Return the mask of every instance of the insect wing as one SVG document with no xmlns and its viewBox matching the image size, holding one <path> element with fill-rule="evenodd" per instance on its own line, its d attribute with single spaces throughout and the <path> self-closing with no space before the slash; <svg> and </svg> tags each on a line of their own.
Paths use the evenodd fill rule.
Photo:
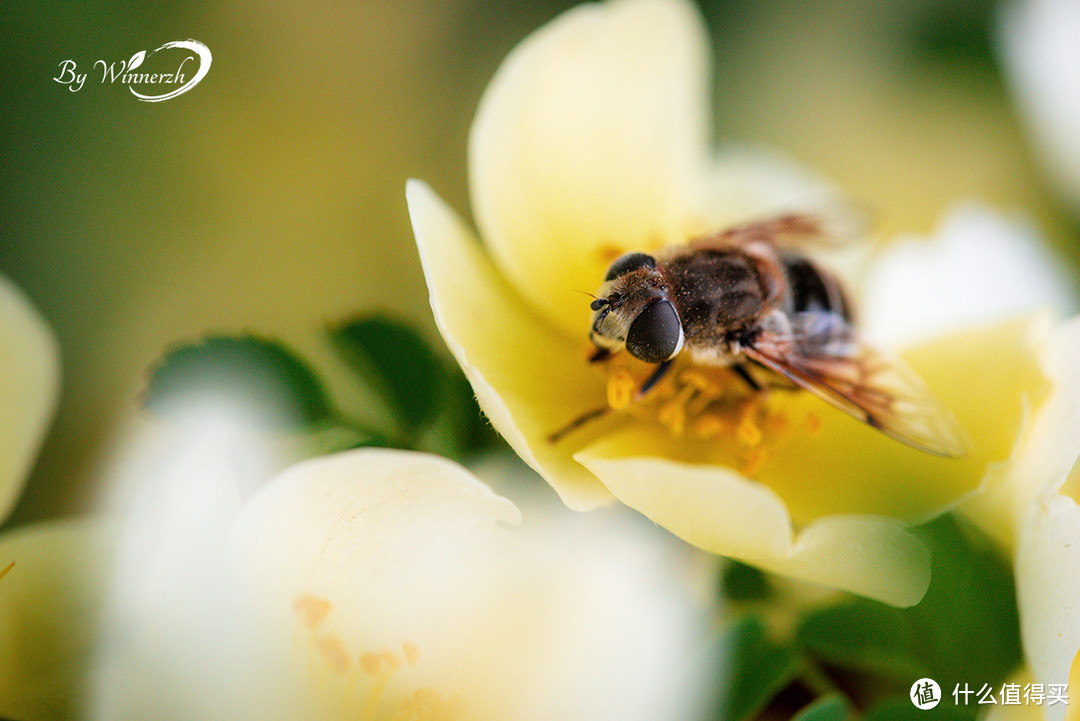
<svg viewBox="0 0 1080 721">
<path fill-rule="evenodd" d="M 852 327 L 838 314 L 807 312 L 793 315 L 791 335 L 763 331 L 744 351 L 751 360 L 783 376 L 843 411 L 911 447 L 942 457 L 960 457 L 966 452 L 962 435 L 951 415 L 934 401 L 920 379 L 900 360 L 875 349 L 863 342 Z"/>
<path fill-rule="evenodd" d="M 813 210 L 778 214 L 729 228 L 702 240 L 707 243 L 720 244 L 744 245 L 757 241 L 763 241 L 781 248 L 837 248 L 866 237 L 872 224 L 869 211 L 853 203 L 837 201 Z"/>
</svg>

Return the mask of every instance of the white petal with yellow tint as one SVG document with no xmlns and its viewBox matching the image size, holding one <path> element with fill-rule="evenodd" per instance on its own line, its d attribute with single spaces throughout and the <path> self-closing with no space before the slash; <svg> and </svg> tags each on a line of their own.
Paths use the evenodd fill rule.
<svg viewBox="0 0 1080 721">
<path fill-rule="evenodd" d="M 407 188 L 409 207 L 437 325 L 449 347 L 469 379 L 488 418 L 522 458 L 549 481 L 569 506 L 582 511 L 611 501 L 611 496 L 594 477 L 571 459 L 562 445 L 548 443 L 547 436 L 581 413 L 605 404 L 604 382 L 590 370 L 579 345 L 559 333 L 536 314 L 495 269 L 476 240 L 458 217 L 423 182 L 410 181 Z"/>
<path fill-rule="evenodd" d="M 1071 668 L 1080 650 L 1080 550 L 1080 510 L 1073 499 L 1063 496 L 1050 496 L 1040 501 L 1020 531 L 1014 560 L 1017 586 L 1017 597 L 1025 657 L 1037 681 L 1044 684 L 1064 684 L 1068 682 Z M 1059 721 L 1065 717 L 1066 706 L 1061 705 L 1045 709 L 1048 721 Z"/>
<path fill-rule="evenodd" d="M 424 454 L 366 449 L 300 463 L 279 476 L 240 512 L 229 545 L 229 564 L 263 610 L 268 633 L 288 637 L 294 661 L 288 683 L 307 699 L 307 714 L 328 718 L 401 718 L 421 692 L 426 702 L 452 711 L 457 719 L 679 718 L 689 700 L 672 663 L 681 667 L 701 635 L 704 617 L 687 603 L 689 597 L 661 572 L 671 561 L 644 543 L 627 545 L 621 533 L 569 542 L 573 529 L 547 539 L 520 537 L 504 524 L 518 522 L 518 510 L 454 463 Z M 628 678 L 649 678 L 651 683 L 619 683 Z"/>
<path fill-rule="evenodd" d="M 1016 528 L 1014 562 L 1024 653 L 1036 681 L 1045 684 L 1066 684 L 1080 648 L 1080 516 L 1075 497 L 1080 487 L 1080 372 L 1080 317 L 1058 327 L 1045 328 L 1044 365 L 1047 375 L 1054 381 L 1052 397 L 1036 415 L 1001 481 L 1002 489 L 991 488 L 991 499 L 984 505 L 1005 507 L 999 511 L 1005 522 Z M 1065 705 L 1046 706 L 1046 719 L 1057 721 L 1065 717 Z M 988 513 L 971 513 L 974 520 L 986 522 Z"/>
<path fill-rule="evenodd" d="M 692 4 L 678 0 L 617 0 L 602 4 L 586 4 L 569 11 L 522 42 L 505 60 L 484 94 L 469 138 L 469 186 L 477 227 L 497 265 L 549 322 L 569 333 L 580 334 L 588 325 L 589 312 L 578 291 L 594 291 L 610 262 L 624 250 L 654 248 L 684 240 L 688 213 L 696 208 L 701 172 L 708 157 L 708 55 L 704 24 Z"/>
<path fill-rule="evenodd" d="M 59 356 L 55 341 L 49 329 L 24 294 L 5 278 L 0 275 L 0 519 L 5 518 L 13 507 L 43 439 L 56 402 L 59 388 Z"/>
<path fill-rule="evenodd" d="M 1021 218 L 1011 218 L 970 202 L 953 208 L 943 219 L 931 240 L 908 236 L 893 241 L 875 256 L 862 282 L 863 290 L 858 308 L 860 321 L 878 342 L 897 348 L 1011 316 L 1051 309 L 1063 314 L 1077 309 L 1077 288 L 1059 259 L 1044 245 L 1032 224 Z"/>
<path fill-rule="evenodd" d="M 708 551 L 736 558 L 768 571 L 817 584 L 845 590 L 899 606 L 908 606 L 920 601 L 929 583 L 929 553 L 920 540 L 905 532 L 895 520 L 861 516 L 835 516 L 821 519 L 796 534 L 782 499 L 766 487 L 723 468 L 687 464 L 627 454 L 615 436 L 579 452 L 576 457 L 601 478 L 618 499 L 689 542 Z"/>
<path fill-rule="evenodd" d="M 79 718 L 87 701 L 85 683 L 93 661 L 93 647 L 105 598 L 110 531 L 92 522 L 64 522 L 31 525 L 6 534 L 0 542 L 0 571 L 15 563 L 0 579 L 0 717 L 30 721 L 63 718 Z"/>
</svg>

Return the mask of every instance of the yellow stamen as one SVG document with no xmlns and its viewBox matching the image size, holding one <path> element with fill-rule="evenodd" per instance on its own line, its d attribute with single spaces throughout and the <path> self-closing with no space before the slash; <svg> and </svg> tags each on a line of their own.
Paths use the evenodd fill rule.
<svg viewBox="0 0 1080 721">
<path fill-rule="evenodd" d="M 765 463 L 767 456 L 767 452 L 765 446 L 758 445 L 748 449 L 744 455 L 742 464 L 740 468 L 740 473 L 747 478 L 752 478 L 761 470 Z"/>
<path fill-rule="evenodd" d="M 373 677 L 378 674 L 382 665 L 382 658 L 379 653 L 369 652 L 364 652 L 359 658 L 359 664 L 362 670 L 368 675 Z"/>
<path fill-rule="evenodd" d="M 657 418 L 660 423 L 665 426 L 675 435 L 681 435 L 685 427 L 686 417 L 685 405 L 678 398 L 663 405 L 658 412 Z"/>
<path fill-rule="evenodd" d="M 10 563 L 0 571 L 0 580 L 5 576 L 13 569 L 15 565 L 15 561 L 13 561 Z"/>
<path fill-rule="evenodd" d="M 309 594 L 302 594 L 295 599 L 293 606 L 303 625 L 309 629 L 314 629 L 323 621 L 331 609 L 331 605 L 328 600 Z"/>
<path fill-rule="evenodd" d="M 337 636 L 327 635 L 317 638 L 315 641 L 316 648 L 320 654 L 333 671 L 341 675 L 348 671 L 350 664 L 350 658 L 343 642 Z"/>
<path fill-rule="evenodd" d="M 633 400 L 637 384 L 627 368 L 619 367 L 614 370 L 608 380 L 607 389 L 608 405 L 615 410 L 626 408 Z"/>
<path fill-rule="evenodd" d="M 702 440 L 710 440 L 719 436 L 727 430 L 728 424 L 724 419 L 717 415 L 711 414 L 702 414 L 694 421 L 692 433 L 695 437 Z"/>
<path fill-rule="evenodd" d="M 740 415 L 736 428 L 736 437 L 739 443 L 745 446 L 752 447 L 758 446 L 761 442 L 763 438 L 763 434 L 754 417 L 756 413 L 757 408 L 756 404 L 748 403 L 744 407 Z"/>
</svg>

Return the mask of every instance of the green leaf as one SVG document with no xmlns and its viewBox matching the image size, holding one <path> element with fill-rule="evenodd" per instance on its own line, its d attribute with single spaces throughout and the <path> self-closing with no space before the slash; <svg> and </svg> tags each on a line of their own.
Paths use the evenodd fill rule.
<svg viewBox="0 0 1080 721">
<path fill-rule="evenodd" d="M 721 572 L 721 592 L 724 598 L 734 602 L 749 601 L 763 601 L 772 597 L 774 592 L 765 574 L 760 570 L 734 560 L 727 560 Z"/>
<path fill-rule="evenodd" d="M 764 624 L 759 617 L 748 615 L 735 622 L 725 635 L 726 655 L 730 670 L 720 718 L 726 721 L 744 721 L 755 716 L 781 691 L 795 680 L 803 668 L 803 663 L 800 657 L 793 649 L 779 645 L 769 638 Z"/>
<path fill-rule="evenodd" d="M 972 706 L 956 706 L 949 693 L 942 687 L 943 698 L 937 706 L 931 709 L 922 710 L 917 707 L 909 700 L 893 699 L 880 703 L 869 710 L 864 717 L 864 721 L 970 721 L 975 715 L 976 710 L 980 710 L 984 707 Z"/>
<path fill-rule="evenodd" d="M 384 318 L 375 317 L 354 320 L 329 328 L 329 335 L 333 345 L 340 356 L 360 378 L 390 406 L 405 433 L 412 436 L 422 427 L 433 421 L 440 407 L 446 371 L 444 365 L 425 341 L 415 330 L 399 322 Z"/>
<path fill-rule="evenodd" d="M 279 342 L 250 335 L 208 337 L 196 342 L 171 348 L 153 367 L 142 399 L 146 408 L 159 415 L 176 418 L 203 418 L 207 415 L 221 413 L 238 416 L 269 430 L 295 430 L 325 421 L 332 416 L 333 410 L 322 383 L 305 362 Z"/>
<path fill-rule="evenodd" d="M 849 707 L 847 702 L 841 695 L 830 695 L 819 699 L 805 707 L 794 717 L 793 721 L 843 721 L 848 714 Z"/>
<path fill-rule="evenodd" d="M 998 685 L 1021 663 L 1018 615 L 1011 567 L 980 533 L 950 517 L 942 517 L 915 530 L 933 553 L 933 577 L 927 593 L 920 605 L 901 610 L 860 598 L 811 613 L 798 628 L 798 636 L 809 652 L 823 663 L 864 674 L 892 683 L 894 695 L 906 695 L 912 683 L 923 676 L 935 679 L 945 690 L 963 682 Z"/>
</svg>

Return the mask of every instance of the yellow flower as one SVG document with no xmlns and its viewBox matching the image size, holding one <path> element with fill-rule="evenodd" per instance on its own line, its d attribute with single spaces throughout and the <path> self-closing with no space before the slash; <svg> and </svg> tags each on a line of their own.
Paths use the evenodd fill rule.
<svg viewBox="0 0 1080 721">
<path fill-rule="evenodd" d="M 620 0 L 575 8 L 525 40 L 508 57 L 485 92 L 470 134 L 469 176 L 474 218 L 483 243 L 425 184 L 411 180 L 406 192 L 437 324 L 495 427 L 573 509 L 587 510 L 618 499 L 696 546 L 773 572 L 902 605 L 918 602 L 929 580 L 929 553 L 902 525 L 931 517 L 980 486 L 987 466 L 1008 459 L 1027 407 L 1040 404 L 1048 391 L 1022 321 L 965 330 L 903 354 L 942 404 L 954 411 L 971 442 L 964 459 L 941 459 L 909 449 L 844 416 L 804 393 L 775 393 L 766 404 L 746 403 L 723 418 L 697 414 L 688 399 L 700 386 L 715 395 L 714 376 L 675 372 L 662 403 L 633 405 L 552 443 L 548 437 L 572 419 L 609 404 L 622 407 L 641 370 L 619 364 L 609 377 L 587 362 L 590 308 L 581 291 L 595 290 L 612 259 L 624 251 L 657 249 L 777 209 L 821 200 L 824 185 L 762 153 L 711 150 L 708 143 L 707 53 L 703 23 L 689 4 L 675 0 Z"/>
<path fill-rule="evenodd" d="M 598 533 L 579 524 L 516 530 L 520 511 L 460 466 L 439 457 L 409 452 L 367 449 L 309 460 L 285 470 L 244 502 L 236 494 L 237 472 L 253 461 L 237 431 L 220 425 L 194 430 L 178 444 L 164 438 L 148 455 L 159 468 L 142 466 L 150 483 L 131 504 L 120 545 L 110 612 L 96 674 L 94 719 L 336 719 L 397 720 L 687 718 L 702 698 L 700 683 L 717 677 L 708 667 L 699 678 L 685 674 L 708 634 L 707 613 L 677 578 L 681 548 L 660 549 L 623 525 Z"/>
</svg>

